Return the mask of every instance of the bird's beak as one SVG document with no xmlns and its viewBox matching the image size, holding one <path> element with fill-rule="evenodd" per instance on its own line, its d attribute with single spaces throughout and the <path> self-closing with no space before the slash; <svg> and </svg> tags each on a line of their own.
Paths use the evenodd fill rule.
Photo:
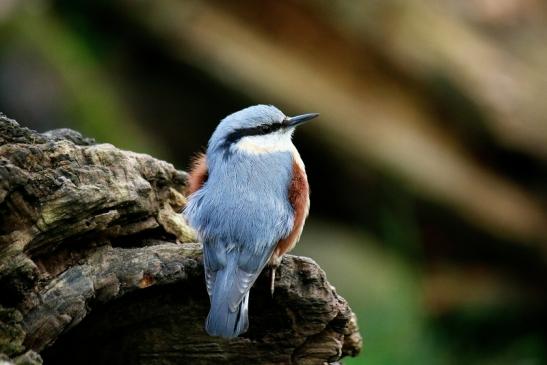
<svg viewBox="0 0 547 365">
<path fill-rule="evenodd" d="M 286 126 L 290 127 L 294 127 L 298 125 L 308 121 L 320 115 L 318 114 L 320 113 L 306 113 L 308 114 L 304 114 L 292 117 L 287 117 L 285 120 Z"/>
</svg>

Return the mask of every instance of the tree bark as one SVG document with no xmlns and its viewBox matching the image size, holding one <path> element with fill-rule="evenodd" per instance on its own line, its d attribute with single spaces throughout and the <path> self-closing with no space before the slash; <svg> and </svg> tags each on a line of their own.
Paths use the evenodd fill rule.
<svg viewBox="0 0 547 365">
<path fill-rule="evenodd" d="M 239 338 L 228 340 L 208 336 L 202 329 L 209 305 L 204 285 L 200 243 L 195 243 L 194 233 L 179 213 L 185 203 L 186 174 L 167 163 L 143 154 L 120 150 L 109 144 L 98 144 L 74 131 L 63 129 L 40 134 L 20 126 L 14 121 L 0 115 L 0 364 L 78 363 L 85 364 L 170 364 L 189 363 L 318 364 L 338 362 L 343 356 L 356 356 L 362 345 L 355 317 L 347 303 L 328 282 L 324 272 L 311 259 L 287 255 L 279 268 L 273 297 L 269 292 L 268 277 L 263 274 L 251 291 L 250 330 Z"/>
</svg>

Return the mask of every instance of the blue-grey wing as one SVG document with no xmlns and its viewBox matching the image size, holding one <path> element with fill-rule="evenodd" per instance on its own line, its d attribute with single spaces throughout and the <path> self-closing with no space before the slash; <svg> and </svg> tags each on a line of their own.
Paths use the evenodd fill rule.
<svg viewBox="0 0 547 365">
<path fill-rule="evenodd" d="M 214 285 L 216 279 L 216 275 L 220 267 L 220 263 L 218 255 L 215 251 L 216 249 L 215 245 L 208 244 L 207 242 L 203 242 L 203 254 L 204 270 L 208 295 L 211 296 Z"/>
<path fill-rule="evenodd" d="M 275 242 L 274 244 L 268 245 L 266 250 L 262 252 L 255 252 L 252 250 L 242 250 L 237 257 L 237 266 L 235 270 L 234 291 L 230 292 L 229 301 L 230 307 L 233 311 L 238 307 L 245 295 L 250 289 L 261 273 L 268 262 L 272 254 L 275 247 Z"/>
<path fill-rule="evenodd" d="M 230 310 L 236 311 L 241 302 L 256 280 L 271 257 L 275 244 L 268 245 L 265 250 L 256 251 L 251 249 L 246 249 L 239 245 L 227 244 L 205 241 L 203 247 L 205 275 L 207 289 L 209 296 L 215 295 L 217 298 L 221 297 L 225 303 L 229 305 Z"/>
</svg>

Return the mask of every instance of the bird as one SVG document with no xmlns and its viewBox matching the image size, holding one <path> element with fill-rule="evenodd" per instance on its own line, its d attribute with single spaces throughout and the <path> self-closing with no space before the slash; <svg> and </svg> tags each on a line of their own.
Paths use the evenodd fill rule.
<svg viewBox="0 0 547 365">
<path fill-rule="evenodd" d="M 292 249 L 300 238 L 310 205 L 308 181 L 304 164 L 291 138 L 296 127 L 318 116 L 318 112 L 289 117 L 273 105 L 254 105 L 236 112 L 222 119 L 209 139 L 205 153 L 198 154 L 193 162 L 188 175 L 187 203 L 183 213 L 187 221 L 195 230 L 203 245 L 203 258 L 206 288 L 210 299 L 210 310 L 205 323 L 205 330 L 209 335 L 227 338 L 237 337 L 248 330 L 249 291 L 266 266 L 271 268 L 271 288 L 273 296 L 275 270 L 280 264 L 283 255 Z"/>
</svg>

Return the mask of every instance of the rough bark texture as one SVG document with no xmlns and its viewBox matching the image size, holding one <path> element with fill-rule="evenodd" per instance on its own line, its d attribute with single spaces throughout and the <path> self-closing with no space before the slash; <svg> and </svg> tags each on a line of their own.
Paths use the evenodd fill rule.
<svg viewBox="0 0 547 365">
<path fill-rule="evenodd" d="M 346 302 L 327 281 L 325 274 L 311 259 L 286 255 L 279 269 L 273 298 L 269 292 L 268 277 L 261 277 L 251 292 L 250 329 L 244 336 L 231 340 L 208 337 L 202 329 L 209 304 L 203 281 L 200 244 L 194 242 L 193 233 L 178 213 L 185 203 L 184 190 L 187 175 L 169 164 L 146 155 L 120 150 L 109 144 L 97 144 L 72 130 L 57 130 L 42 134 L 21 127 L 13 120 L 0 116 L 0 364 L 79 363 L 173 364 L 186 363 L 320 364 L 338 361 L 343 356 L 357 354 L 362 346 L 354 315 Z"/>
</svg>

